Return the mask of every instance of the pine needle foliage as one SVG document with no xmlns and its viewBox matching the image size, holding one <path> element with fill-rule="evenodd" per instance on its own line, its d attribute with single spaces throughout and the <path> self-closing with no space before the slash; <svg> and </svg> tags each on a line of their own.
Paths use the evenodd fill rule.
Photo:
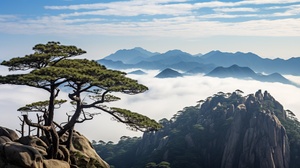
<svg viewBox="0 0 300 168">
<path fill-rule="evenodd" d="M 106 103 L 120 100 L 120 98 L 112 94 L 118 92 L 132 95 L 142 93 L 148 90 L 146 86 L 139 84 L 136 80 L 126 77 L 126 73 L 119 71 L 107 69 L 105 66 L 101 65 L 95 61 L 84 59 L 74 59 L 73 57 L 86 53 L 87 52 L 75 46 L 62 45 L 58 42 L 49 42 L 46 44 L 38 44 L 33 47 L 34 53 L 20 57 L 13 58 L 7 61 L 3 61 L 1 65 L 7 66 L 10 71 L 24 71 L 29 73 L 14 74 L 5 76 L 0 76 L 0 84 L 24 85 L 45 90 L 49 93 L 49 100 L 34 102 L 18 109 L 18 111 L 29 112 L 44 112 L 44 125 L 37 123 L 33 123 L 25 116 L 23 116 L 25 121 L 30 125 L 44 130 L 47 137 L 53 148 L 49 154 L 49 158 L 56 158 L 59 144 L 59 138 L 67 132 L 72 136 L 72 132 L 75 124 L 88 120 L 93 119 L 94 114 L 85 110 L 93 108 L 108 113 L 119 122 L 124 123 L 133 130 L 148 131 L 158 130 L 162 126 L 155 121 L 141 114 L 124 109 L 107 107 Z M 62 126 L 58 128 L 55 125 L 54 116 L 56 109 L 68 100 L 58 100 L 61 89 L 69 92 L 69 100 L 71 104 L 75 108 L 73 116 L 69 116 L 68 121 Z M 70 137 L 66 143 L 71 143 Z M 89 100 L 86 100 L 86 95 L 88 95 Z"/>
</svg>

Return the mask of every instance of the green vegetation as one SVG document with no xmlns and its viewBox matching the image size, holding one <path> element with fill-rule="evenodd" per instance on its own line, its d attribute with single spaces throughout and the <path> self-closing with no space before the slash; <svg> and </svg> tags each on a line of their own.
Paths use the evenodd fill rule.
<svg viewBox="0 0 300 168">
<path fill-rule="evenodd" d="M 237 107 L 240 103 L 246 103 L 246 98 L 250 97 L 255 95 L 242 96 L 242 91 L 238 90 L 234 92 L 225 94 L 221 92 L 204 100 L 200 100 L 197 105 L 188 107 L 178 112 L 169 120 L 164 118 L 158 122 L 164 127 L 156 132 L 145 133 L 142 138 L 136 138 L 124 137 L 116 144 L 100 141 L 94 145 L 99 155 L 110 164 L 118 168 L 137 168 L 141 167 L 156 168 L 162 163 L 167 167 L 178 168 L 187 167 L 194 168 L 217 167 L 221 167 L 220 162 L 221 161 L 225 144 L 224 143 L 227 131 L 231 126 L 234 119 L 234 112 L 233 107 Z M 295 118 L 295 114 L 289 110 L 284 110 L 282 106 L 274 98 L 266 96 L 262 102 L 261 106 L 251 106 L 251 111 L 260 110 L 263 114 L 263 111 L 269 111 L 269 114 L 274 113 L 285 127 L 290 146 L 290 168 L 295 168 L 300 166 L 300 122 Z M 243 123 L 245 127 L 249 123 Z"/>
<path fill-rule="evenodd" d="M 49 143 L 48 158 L 57 158 L 58 150 L 60 144 L 65 144 L 69 149 L 72 145 L 72 137 L 74 125 L 92 119 L 97 113 L 87 112 L 91 109 L 97 109 L 112 115 L 115 120 L 124 123 L 133 130 L 148 131 L 158 130 L 161 126 L 158 123 L 142 115 L 128 110 L 115 107 L 107 107 L 107 103 L 121 99 L 111 94 L 117 92 L 133 95 L 141 93 L 149 89 L 145 86 L 140 84 L 135 80 L 128 78 L 124 72 L 114 70 L 110 70 L 94 61 L 83 59 L 74 59 L 73 57 L 86 53 L 87 52 L 74 46 L 70 46 L 62 45 L 58 42 L 49 42 L 46 44 L 38 44 L 33 47 L 34 53 L 21 57 L 13 58 L 8 61 L 4 61 L 0 64 L 8 67 L 10 71 L 25 71 L 28 73 L 20 73 L 4 76 L 0 76 L 0 84 L 23 85 L 41 89 L 41 91 L 46 91 L 49 95 L 49 99 L 31 103 L 17 110 L 22 111 L 23 121 L 30 126 L 41 129 Z M 54 121 L 55 111 L 64 103 L 68 100 L 59 100 L 58 98 L 62 89 L 69 92 L 69 101 L 74 108 L 74 112 L 62 126 Z M 37 112 L 42 113 L 41 119 L 37 123 L 33 123 L 28 116 L 27 112 Z M 66 133 L 68 133 L 68 140 L 63 143 L 61 138 Z"/>
<path fill-rule="evenodd" d="M 136 137 L 130 138 L 132 137 L 123 136 L 118 143 L 119 144 L 114 144 L 114 143 L 110 141 L 106 143 L 102 141 L 97 142 L 99 143 L 94 144 L 94 147 L 97 153 L 107 162 L 117 168 L 120 167 L 132 167 L 135 161 L 136 161 L 135 158 L 136 152 L 138 149 L 141 139 Z"/>
<path fill-rule="evenodd" d="M 168 162 L 163 161 L 161 162 L 158 164 L 157 164 L 153 162 L 148 163 L 146 164 L 146 168 L 170 168 L 170 163 Z"/>
</svg>

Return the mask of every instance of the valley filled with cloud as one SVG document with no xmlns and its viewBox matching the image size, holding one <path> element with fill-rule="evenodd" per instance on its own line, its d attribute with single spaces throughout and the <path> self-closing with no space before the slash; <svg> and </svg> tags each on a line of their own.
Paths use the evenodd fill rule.
<svg viewBox="0 0 300 168">
<path fill-rule="evenodd" d="M 129 74 L 128 77 L 135 79 L 149 88 L 146 92 L 136 95 L 126 95 L 116 94 L 122 98 L 122 100 L 108 104 L 110 106 L 125 108 L 145 115 L 158 121 L 163 118 L 170 119 L 177 112 L 188 106 L 195 106 L 199 100 L 204 100 L 208 97 L 213 95 L 221 91 L 225 93 L 231 93 L 238 89 L 242 90 L 244 95 L 252 94 L 260 89 L 263 91 L 267 90 L 272 96 L 284 106 L 284 109 L 289 109 L 295 113 L 298 118 L 300 115 L 300 105 L 298 99 L 300 93 L 300 89 L 294 86 L 285 84 L 277 83 L 262 82 L 251 80 L 243 80 L 232 78 L 217 78 L 204 76 L 200 74 L 192 76 L 188 76 L 173 78 L 153 78 L 160 72 L 156 70 L 151 70 L 145 75 L 135 75 Z M 2 108 L 2 114 L 0 121 L 2 124 L 13 129 L 20 129 L 20 121 L 17 116 L 22 115 L 16 110 L 20 107 L 33 102 L 46 99 L 48 95 L 45 91 L 24 86 L 0 85 L 0 90 L 1 94 L 0 101 L 0 105 Z M 95 116 L 94 119 L 75 126 L 76 129 L 84 134 L 91 140 L 100 140 L 117 142 L 121 136 L 141 136 L 142 132 L 135 132 L 127 129 L 125 125 L 112 120 L 110 115 L 103 112 Z M 72 109 L 67 102 L 62 108 L 55 113 L 56 120 L 60 122 L 66 121 L 67 118 L 66 113 L 71 113 Z M 292 81 L 299 83 L 299 76 L 284 76 Z M 65 99 L 68 94 L 64 93 L 58 98 Z M 5 70 L 0 66 L 1 75 L 5 75 Z M 34 120 L 37 119 L 33 113 L 30 117 Z M 127 73 L 133 70 L 126 70 Z"/>
</svg>

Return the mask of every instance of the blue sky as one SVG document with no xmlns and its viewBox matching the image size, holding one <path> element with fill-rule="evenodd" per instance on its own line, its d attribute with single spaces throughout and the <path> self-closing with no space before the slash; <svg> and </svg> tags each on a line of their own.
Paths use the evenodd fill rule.
<svg viewBox="0 0 300 168">
<path fill-rule="evenodd" d="M 83 56 L 92 59 L 99 59 L 112 53 L 119 49 L 141 47 L 151 51 L 165 52 L 172 49 L 179 49 L 193 54 L 206 53 L 212 50 L 219 50 L 229 52 L 253 52 L 263 57 L 276 58 L 276 57 L 287 58 L 300 56 L 299 44 L 300 40 L 300 0 L 272 0 L 208 1 L 186 0 L 122 0 L 117 1 L 107 0 L 102 1 L 90 0 L 34 0 L 30 1 L 22 0 L 0 0 L 0 43 L 1 59 L 7 59 L 17 56 L 22 56 L 29 53 L 35 44 L 50 41 L 59 41 L 63 44 L 75 45 L 84 49 L 89 53 Z"/>
</svg>

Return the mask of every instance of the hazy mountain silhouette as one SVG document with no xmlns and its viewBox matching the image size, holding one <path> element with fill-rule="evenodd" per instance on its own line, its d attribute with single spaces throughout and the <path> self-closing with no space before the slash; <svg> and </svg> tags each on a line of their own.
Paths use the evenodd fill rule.
<svg viewBox="0 0 300 168">
<path fill-rule="evenodd" d="M 177 69 L 183 71 L 190 72 L 194 72 L 194 75 L 198 70 L 198 73 L 207 73 L 214 69 L 216 67 L 212 64 L 205 64 L 197 62 L 188 62 L 183 61 L 176 63 L 169 66 L 170 68 Z"/>
<path fill-rule="evenodd" d="M 234 53 L 230 53 L 218 51 L 212 51 L 202 56 L 203 63 L 212 63 L 216 65 L 221 66 L 227 67 L 235 64 L 241 66 L 245 67 L 249 67 L 257 72 L 261 72 L 270 73 L 278 72 L 284 74 L 300 75 L 300 68 L 298 68 L 300 64 L 300 58 L 291 58 L 287 60 L 282 59 L 278 58 L 274 59 L 262 58 L 255 54 L 250 52 L 246 53 L 238 52 Z"/>
<path fill-rule="evenodd" d="M 180 77 L 184 76 L 180 73 L 172 69 L 168 68 L 162 71 L 154 77 L 158 78 L 171 78 Z"/>
<path fill-rule="evenodd" d="M 137 48 L 130 49 L 126 49 L 118 50 L 118 51 L 110 55 L 106 57 L 105 56 L 106 60 L 118 61 L 122 61 L 123 63 L 130 64 L 134 64 L 144 60 L 145 59 L 160 53 L 153 53 L 144 49 L 140 47 L 135 47 Z"/>
<path fill-rule="evenodd" d="M 157 61 L 158 61 L 163 64 L 168 65 L 177 64 L 175 63 L 184 62 L 201 62 L 201 61 L 200 57 L 196 57 L 191 55 L 191 54 L 184 52 L 180 50 L 171 50 L 167 52 L 162 54 L 152 56 L 147 59 L 146 60 L 150 62 Z"/>
<path fill-rule="evenodd" d="M 290 81 L 278 73 L 274 73 L 269 75 L 258 74 L 248 67 L 241 67 L 237 65 L 233 65 L 229 67 L 218 67 L 213 70 L 206 75 L 207 76 L 224 78 L 229 77 L 237 78 L 242 79 L 251 79 L 260 81 L 265 82 L 277 82 L 281 83 L 294 85 L 298 87 L 300 87 L 298 85 Z"/>
<path fill-rule="evenodd" d="M 136 70 L 128 73 L 129 74 L 142 75 L 147 74 L 147 73 L 141 70 Z"/>
<path fill-rule="evenodd" d="M 107 59 L 100 59 L 102 60 L 98 60 L 97 62 L 103 65 L 104 65 L 109 68 L 114 69 L 129 69 L 135 67 L 131 64 L 125 64 L 121 61 L 115 61 Z"/>
<path fill-rule="evenodd" d="M 180 50 L 171 50 L 161 54 L 159 53 L 153 53 L 148 51 L 141 48 L 136 48 L 128 50 L 119 50 L 115 53 L 108 56 L 102 59 L 98 60 L 98 62 L 110 68 L 119 69 L 130 68 L 153 69 L 157 69 L 162 70 L 168 68 L 168 67 L 184 71 L 188 71 L 197 68 L 202 68 L 204 72 L 208 72 L 212 70 L 212 69 L 217 67 L 212 64 L 203 64 L 201 57 L 200 59 L 201 54 L 194 55 L 194 56 L 188 53 L 184 52 Z"/>
<path fill-rule="evenodd" d="M 174 69 L 184 71 L 193 71 L 193 69 L 201 69 L 206 73 L 219 66 L 228 67 L 235 64 L 242 67 L 248 67 L 257 72 L 270 74 L 276 72 L 283 74 L 300 75 L 300 57 L 287 59 L 288 60 L 280 59 L 281 58 L 274 59 L 262 58 L 255 54 L 250 52 L 246 53 L 238 52 L 235 53 L 223 52 L 216 50 L 217 51 L 212 51 L 203 55 L 200 54 L 194 55 L 184 52 L 180 50 L 171 50 L 164 53 L 151 52 L 140 48 L 135 48 L 127 50 L 119 50 L 115 53 L 108 56 L 103 59 L 99 60 L 100 63 L 110 68 L 115 68 L 119 69 L 126 68 L 157 69 L 173 68 Z"/>
<path fill-rule="evenodd" d="M 243 78 L 255 78 L 255 77 L 257 74 L 251 69 L 247 67 L 241 67 L 237 65 L 233 65 L 227 68 L 225 67 L 218 67 L 213 70 L 207 74 L 207 76 L 218 77 L 224 78 L 228 77 Z"/>
</svg>

